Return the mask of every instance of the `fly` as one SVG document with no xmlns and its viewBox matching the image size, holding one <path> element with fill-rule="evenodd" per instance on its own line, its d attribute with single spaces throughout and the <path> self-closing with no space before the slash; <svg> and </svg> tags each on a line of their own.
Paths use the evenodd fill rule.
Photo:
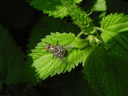
<svg viewBox="0 0 128 96">
<path fill-rule="evenodd" d="M 47 43 L 46 50 L 52 53 L 53 55 L 53 59 L 55 55 L 57 57 L 58 57 L 62 59 L 64 62 L 63 58 L 66 54 L 66 50 L 62 47 L 64 46 L 58 45 L 58 40 L 56 45 L 52 45 L 48 44 Z"/>
</svg>

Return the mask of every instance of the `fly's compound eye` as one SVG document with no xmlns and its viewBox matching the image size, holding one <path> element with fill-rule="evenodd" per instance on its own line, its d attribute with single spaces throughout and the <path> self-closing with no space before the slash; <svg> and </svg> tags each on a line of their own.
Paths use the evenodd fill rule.
<svg viewBox="0 0 128 96">
<path fill-rule="evenodd" d="M 47 44 L 46 49 L 48 52 L 48 48 L 49 49 L 51 45 L 49 44 Z"/>
<path fill-rule="evenodd" d="M 50 44 L 47 45 L 50 46 Z"/>
</svg>

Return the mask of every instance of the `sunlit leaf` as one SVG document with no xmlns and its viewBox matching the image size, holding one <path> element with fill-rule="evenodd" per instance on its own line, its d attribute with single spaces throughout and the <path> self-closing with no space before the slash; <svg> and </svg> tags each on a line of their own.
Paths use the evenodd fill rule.
<svg viewBox="0 0 128 96">
<path fill-rule="evenodd" d="M 63 5 L 62 4 L 60 1 L 61 0 L 33 0 L 30 4 L 39 10 L 42 10 L 44 14 L 45 13 L 50 15 L 48 16 L 54 16 L 56 18 L 61 17 L 59 18 L 63 18 L 69 14 L 66 7 Z M 74 3 L 78 3 L 82 1 L 83 0 L 69 0 Z"/>
<path fill-rule="evenodd" d="M 96 2 L 93 6 L 91 10 L 94 11 L 106 11 L 107 10 L 106 5 L 106 0 L 96 0 Z"/>
<path fill-rule="evenodd" d="M 29 60 L 31 60 L 32 65 L 31 65 L 35 70 L 35 71 L 37 78 L 41 79 L 45 79 L 49 76 L 54 76 L 55 74 L 59 74 L 67 71 L 69 72 L 74 68 L 81 62 L 82 62 L 82 58 L 81 55 L 82 57 L 81 52 L 83 51 L 74 46 L 70 45 L 71 44 L 72 44 L 75 39 L 76 38 L 74 34 L 70 33 L 52 33 L 51 35 L 47 35 L 46 38 L 41 39 L 42 42 L 38 43 L 36 47 L 31 51 L 33 52 L 29 54 Z M 67 54 L 64 58 L 54 57 L 53 59 L 53 53 L 52 53 L 48 51 L 46 51 L 46 46 L 47 44 L 56 45 L 57 43 L 58 40 L 59 45 L 63 46 L 65 49 Z"/>
<path fill-rule="evenodd" d="M 125 54 L 128 53 L 128 18 L 127 14 L 126 16 L 122 14 L 111 14 L 107 16 L 101 23 L 101 28 L 103 28 L 103 34 L 102 32 L 101 36 L 103 39 L 103 40 L 109 48 L 113 48 L 115 46 L 119 46 L 116 48 L 121 49 L 123 50 L 121 51 L 125 51 Z"/>
</svg>

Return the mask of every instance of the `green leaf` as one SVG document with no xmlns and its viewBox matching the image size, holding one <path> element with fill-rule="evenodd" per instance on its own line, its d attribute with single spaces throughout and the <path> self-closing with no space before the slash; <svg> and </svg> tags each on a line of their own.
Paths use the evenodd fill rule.
<svg viewBox="0 0 128 96">
<path fill-rule="evenodd" d="M 122 56 L 114 55 L 103 47 L 99 47 L 101 46 L 97 47 L 92 47 L 88 48 L 88 52 L 90 48 L 90 52 L 91 51 L 89 55 L 88 54 L 84 52 L 86 57 L 88 56 L 88 57 L 85 62 L 84 67 L 85 78 L 88 80 L 91 87 L 96 94 L 98 94 L 98 96 L 105 96 L 103 95 L 110 96 L 127 96 L 128 92 L 127 93 L 128 85 L 128 78 L 127 74 L 128 66 L 128 59 L 127 61 L 128 56 Z"/>
<path fill-rule="evenodd" d="M 85 63 L 89 57 L 92 53 L 94 49 L 98 47 L 98 46 L 102 44 L 102 43 L 97 37 L 93 35 L 89 35 L 86 40 L 86 43 L 88 39 L 88 46 L 86 46 L 83 50 L 82 54 L 83 62 L 83 67 Z M 83 44 L 84 44 L 84 43 L 83 42 Z"/>
<path fill-rule="evenodd" d="M 128 92 L 127 93 L 128 85 L 128 78 L 127 74 L 128 66 L 128 38 L 128 18 L 127 14 L 126 16 L 122 14 L 117 14 L 111 14 L 106 17 L 101 23 L 101 27 L 103 28 L 103 33 L 101 35 L 103 40 L 105 44 L 105 45 L 109 51 L 110 57 L 113 60 L 107 64 L 106 65 L 107 70 L 106 74 L 106 78 L 107 84 L 106 86 L 108 86 L 107 90 L 108 92 L 108 96 L 127 96 Z"/>
<path fill-rule="evenodd" d="M 106 11 L 107 10 L 106 7 L 106 0 L 96 0 L 96 2 L 93 6 L 91 10 L 94 11 Z"/>
<path fill-rule="evenodd" d="M 97 95 L 98 93 L 98 96 L 105 96 L 103 95 L 104 93 L 104 85 L 103 87 L 104 83 L 105 74 L 104 76 L 105 72 L 104 74 L 105 70 L 105 63 L 107 62 L 105 62 L 107 58 L 105 54 L 106 54 L 106 53 L 103 47 L 91 47 L 91 46 L 87 48 L 86 49 L 84 52 L 86 58 L 85 59 L 83 72 L 85 73 L 85 77 L 88 81 L 90 86 Z"/>
<path fill-rule="evenodd" d="M 63 32 L 71 32 L 77 34 L 81 31 L 76 27 L 78 26 L 76 26 L 70 22 L 66 22 L 68 21 L 61 19 L 63 20 L 57 19 L 55 19 L 51 17 L 45 16 L 41 17 L 43 16 L 41 16 L 34 26 L 31 33 L 29 40 L 29 42 L 28 46 L 29 50 L 27 51 L 29 51 L 35 47 L 38 42 L 40 42 L 41 38 L 42 38 L 51 33 L 52 32 L 57 32 L 57 31 L 62 33 Z"/>
<path fill-rule="evenodd" d="M 84 39 L 76 38 L 73 43 L 73 44 L 70 45 L 76 48 L 80 48 L 78 49 L 82 48 L 86 48 L 84 47 L 88 46 L 88 40 Z"/>
<path fill-rule="evenodd" d="M 18 48 L 14 41 L 13 41 L 11 36 L 9 35 L 8 30 L 1 25 L 0 26 L 0 51 L 1 55 L 0 53 L 0 74 L 1 80 L 7 83 L 8 84 L 14 84 L 19 83 L 25 81 L 26 77 L 25 79 L 24 60 L 24 56 L 20 49 L 21 48 Z"/>
<path fill-rule="evenodd" d="M 45 79 L 49 76 L 55 76 L 53 75 L 58 74 L 63 73 L 67 71 L 70 72 L 72 68 L 76 68 L 74 67 L 79 65 L 78 64 L 82 61 L 81 54 L 82 50 L 78 49 L 73 46 L 69 45 L 72 44 L 75 39 L 75 35 L 71 33 L 52 33 L 51 35 L 47 35 L 46 38 L 41 39 L 42 42 L 38 43 L 36 47 L 31 51 L 33 52 L 29 54 L 29 59 L 31 59 L 32 63 L 32 65 L 31 65 L 35 70 L 35 71 L 37 78 L 41 79 Z M 67 55 L 67 56 L 63 57 L 64 61 L 60 58 L 54 57 L 54 60 L 53 58 L 53 54 L 51 52 L 47 51 L 46 50 L 46 46 L 47 44 L 56 45 L 56 44 L 58 40 L 59 45 L 63 46 L 67 52 L 66 51 Z"/>
<path fill-rule="evenodd" d="M 56 18 L 60 17 L 61 18 L 67 17 L 66 16 L 70 13 L 67 12 L 67 8 L 61 4 L 60 0 L 34 0 L 29 4 L 35 7 L 33 8 L 39 9 L 37 10 L 42 10 L 44 14 L 45 13 L 50 15 L 48 16 L 54 16 Z M 77 3 L 78 3 L 82 1 L 83 0 L 73 0 L 70 2 Z"/>
<path fill-rule="evenodd" d="M 128 36 L 128 18 L 127 14 L 126 16 L 122 14 L 111 14 L 107 16 L 101 23 L 101 27 L 103 30 L 103 34 L 102 32 L 101 36 L 107 47 L 108 45 L 109 47 L 109 48 L 115 45 L 115 44 L 122 48 L 122 50 L 126 51 L 128 54 L 128 38 L 127 40 Z"/>
<path fill-rule="evenodd" d="M 128 88 L 128 77 L 127 73 L 128 67 L 128 56 L 121 56 L 115 55 L 111 55 L 110 58 L 112 58 L 107 60 L 110 61 L 111 59 L 111 62 L 108 62 L 106 65 L 106 69 L 107 71 L 105 75 L 106 75 L 106 82 L 105 86 L 107 91 L 107 96 L 127 96 L 128 92 L 127 90 Z"/>
</svg>

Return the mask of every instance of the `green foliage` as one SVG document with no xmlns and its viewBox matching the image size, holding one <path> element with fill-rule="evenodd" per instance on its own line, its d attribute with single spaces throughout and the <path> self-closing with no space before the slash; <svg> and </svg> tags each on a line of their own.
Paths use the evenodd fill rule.
<svg viewBox="0 0 128 96">
<path fill-rule="evenodd" d="M 33 49 L 31 54 L 29 54 L 29 58 L 30 56 L 32 60 L 32 65 L 35 69 L 36 75 L 38 76 L 39 74 L 39 77 L 37 78 L 43 79 L 47 78 L 50 74 L 50 76 L 54 76 L 55 74 L 59 74 L 63 72 L 67 72 L 66 71 L 70 72 L 72 68 L 76 68 L 74 67 L 79 65 L 78 64 L 82 61 L 81 55 L 81 51 L 83 51 L 79 49 L 78 50 L 76 46 L 70 46 L 72 45 L 76 45 L 73 43 L 74 39 L 76 43 L 75 36 L 75 35 L 71 33 L 66 34 L 66 33 L 61 34 L 59 33 L 52 33 L 51 35 L 47 35 L 46 38 L 45 38 L 41 40 L 43 42 L 38 43 L 36 47 L 34 48 L 36 49 Z M 67 56 L 63 58 L 64 60 L 63 62 L 62 58 L 56 57 L 53 60 L 53 54 L 50 52 L 46 51 L 46 46 L 47 44 L 56 45 L 57 41 L 58 40 L 59 45 L 62 45 L 65 49 L 67 52 Z"/>
<path fill-rule="evenodd" d="M 107 54 L 108 52 L 105 48 L 101 47 L 97 47 L 93 48 L 91 53 L 85 63 L 84 72 L 86 74 L 86 78 L 87 78 L 91 87 L 92 89 L 93 87 L 94 92 L 98 94 L 98 96 L 104 96 L 105 93 L 108 96 L 126 96 L 127 93 L 128 95 L 127 89 L 128 84 L 127 79 L 128 81 L 127 75 L 128 65 L 127 67 L 128 62 L 127 57 L 128 59 L 128 56 L 123 57 L 121 56 L 109 55 Z"/>
<path fill-rule="evenodd" d="M 85 61 L 84 73 L 85 73 L 90 85 L 93 89 L 95 93 L 100 94 L 97 96 L 102 96 L 105 94 L 108 96 L 126 96 L 126 94 L 128 94 L 127 90 L 128 88 L 128 77 L 127 79 L 128 62 L 127 57 L 128 59 L 128 51 L 127 46 L 128 42 L 127 37 L 128 34 L 127 25 L 128 27 L 127 22 L 128 17 L 123 15 L 124 14 L 119 14 L 115 13 L 117 14 L 111 14 L 104 18 L 101 24 L 102 31 L 101 36 L 104 43 L 103 45 L 101 42 L 101 45 L 97 46 L 91 44 L 94 47 L 92 47 L 89 52 L 88 50 L 89 56 L 86 51 L 86 58 L 88 55 L 88 57 Z M 94 40 L 93 41 L 94 43 Z"/>
<path fill-rule="evenodd" d="M 108 80 L 107 78 L 111 79 L 107 82 L 108 88 L 108 96 L 126 96 L 124 95 L 128 94 L 127 90 L 128 82 L 127 73 L 126 75 L 128 68 L 128 59 L 127 61 L 128 55 L 128 38 L 127 40 L 128 34 L 128 27 L 127 29 L 128 24 L 127 19 L 128 21 L 128 17 L 126 14 L 126 16 L 122 14 L 111 14 L 105 18 L 101 23 L 101 27 L 103 28 L 103 33 L 101 35 L 107 47 L 111 54 L 111 57 L 113 62 L 110 62 L 107 66 L 108 71 L 107 69 L 106 76 L 107 76 L 106 80 Z"/>
<path fill-rule="evenodd" d="M 92 8 L 91 10 L 94 11 L 106 11 L 107 10 L 106 5 L 106 0 L 96 0 L 96 2 Z"/>
<path fill-rule="evenodd" d="M 0 88 L 0 96 L 20 96 L 25 96 L 52 95 L 57 95 L 59 90 L 61 95 L 80 96 L 85 96 L 83 95 L 91 96 L 94 91 L 97 96 L 128 96 L 128 74 L 127 76 L 128 67 L 128 15 L 124 15 L 127 11 L 128 4 L 124 1 L 118 0 L 27 0 L 25 1 L 31 5 L 31 7 L 21 1 L 12 0 L 7 3 L 5 1 L 1 2 L 1 10 L 0 21 L 4 26 L 8 26 L 9 31 L 0 24 Z M 57 47 L 64 48 L 65 53 L 64 57 L 55 56 L 55 52 L 50 52 L 50 50 L 46 50 L 49 43 L 53 47 L 57 46 Z M 23 51 L 27 55 L 24 59 L 24 55 L 14 42 L 12 37 L 16 40 L 17 44 L 21 46 Z M 81 81 L 83 76 L 87 81 L 88 79 L 88 83 L 93 92 L 89 89 L 86 81 Z M 78 76 L 78 71 L 83 67 L 83 75 Z M 71 70 L 76 68 L 79 64 L 83 65 L 74 70 L 72 75 Z M 56 54 L 60 52 L 60 50 L 56 50 Z M 1 90 L 5 90 L 5 92 L 1 94 Z M 114 12 L 116 12 L 123 12 L 120 14 Z M 40 84 L 43 79 L 43 85 Z M 33 10 L 31 10 L 32 7 L 36 8 Z M 61 86 L 66 84 L 67 82 L 67 86 Z M 22 34 L 17 32 L 21 32 L 22 30 Z M 33 88 L 32 85 L 36 85 Z M 43 92 L 47 90 L 51 91 Z M 16 7 L 11 7 L 14 5 Z M 44 15 L 43 13 L 39 11 L 43 11 Z M 77 92 L 72 92 L 75 90 Z M 54 17 L 47 17 L 52 16 Z M 11 38 L 10 33 L 12 36 Z M 52 77 L 54 78 L 47 78 Z M 89 94 L 88 89 L 90 92 Z"/>
<path fill-rule="evenodd" d="M 87 45 L 88 47 L 88 40 L 78 38 L 77 37 L 71 45 L 72 46 L 76 48 L 77 48 L 81 49 L 86 47 Z"/>
<path fill-rule="evenodd" d="M 9 35 L 8 30 L 1 25 L 0 26 L 0 51 L 1 55 L 0 53 L 0 74 L 2 83 L 5 82 L 10 85 L 11 84 L 15 84 L 20 82 L 24 82 L 26 80 L 25 76 L 25 72 L 24 68 L 25 70 L 24 63 L 24 56 L 20 49 L 20 48 L 17 47 L 14 41 L 13 41 L 11 36 Z"/>
<path fill-rule="evenodd" d="M 73 21 L 74 21 L 74 25 L 75 23 L 81 30 L 82 31 L 87 34 L 88 33 L 92 31 L 93 31 L 94 27 L 92 21 L 89 17 L 89 14 L 87 14 L 83 11 L 76 5 L 72 2 L 68 0 L 61 0 L 61 1 L 66 8 L 68 8 L 69 15 L 71 16 Z"/>
<path fill-rule="evenodd" d="M 50 15 L 48 16 L 54 16 L 56 18 L 61 17 L 59 18 L 63 18 L 69 14 L 67 11 L 67 8 L 63 5 L 61 4 L 60 0 L 33 0 L 30 4 L 39 10 L 42 10 L 44 14 L 45 13 Z M 73 0 L 70 2 L 77 3 L 78 3 L 82 1 L 83 0 Z"/>
<path fill-rule="evenodd" d="M 105 70 L 105 64 L 108 57 L 106 55 L 105 49 L 102 47 L 91 47 L 89 48 L 88 49 L 88 50 L 85 54 L 86 58 L 87 57 L 86 55 L 88 55 L 88 58 L 86 60 L 84 65 L 85 65 L 83 70 L 85 74 L 85 76 L 87 79 L 91 87 L 92 89 L 93 87 L 94 92 L 98 94 L 98 96 L 105 96 L 103 95 L 104 93 L 104 85 L 103 87 L 104 83 L 105 78 L 104 80 L 105 76 L 104 75 L 105 73 L 104 74 Z M 88 52 L 89 54 L 89 55 L 87 54 Z"/>
<path fill-rule="evenodd" d="M 105 76 L 106 74 L 106 79 L 105 77 L 106 82 L 105 86 L 107 91 L 107 95 L 110 96 L 127 96 L 128 92 L 127 93 L 128 85 L 128 78 L 127 73 L 128 67 L 127 63 L 128 65 L 128 59 L 127 61 L 128 56 L 123 56 L 111 55 L 109 59 L 108 59 L 110 63 L 107 63 L 106 68 L 107 69 Z M 109 60 L 113 60 L 113 62 L 111 61 Z M 110 59 L 111 58 L 113 59 Z"/>
<path fill-rule="evenodd" d="M 127 79 L 128 81 L 127 75 L 128 65 L 128 59 L 127 61 L 128 56 L 121 56 L 113 54 L 109 51 L 102 47 L 98 46 L 100 47 L 95 47 L 88 49 L 88 51 L 84 54 L 88 55 L 87 52 L 90 53 L 88 57 L 85 62 L 84 70 L 83 70 L 86 75 L 85 75 L 88 80 L 91 87 L 94 91 L 94 92 L 98 94 L 98 96 L 104 96 L 105 93 L 108 96 L 126 96 L 127 93 L 128 95 L 127 89 L 128 84 Z M 108 53 L 109 52 L 109 55 Z"/>
<path fill-rule="evenodd" d="M 117 47 L 117 45 L 123 49 L 121 50 L 128 52 L 128 41 L 127 36 L 128 38 L 127 34 L 128 36 L 128 29 L 127 25 L 128 27 L 128 23 L 127 19 L 128 21 L 128 16 L 125 16 L 122 14 L 117 15 L 119 14 L 112 14 L 108 16 L 101 22 L 101 28 L 103 28 L 103 33 L 101 34 L 101 38 L 102 37 L 104 42 L 110 47 L 112 47 L 116 45 Z"/>
</svg>

